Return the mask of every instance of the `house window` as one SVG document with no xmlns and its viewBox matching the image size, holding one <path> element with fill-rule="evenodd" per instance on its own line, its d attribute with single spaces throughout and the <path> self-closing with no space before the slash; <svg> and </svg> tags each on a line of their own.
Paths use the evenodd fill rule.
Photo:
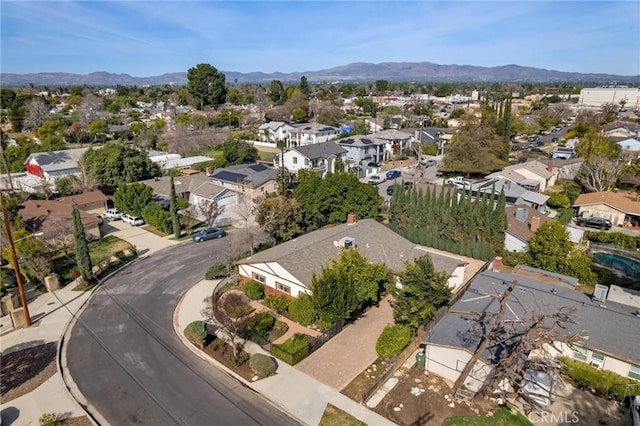
<svg viewBox="0 0 640 426">
<path fill-rule="evenodd" d="M 293 159 L 293 164 L 297 164 L 297 157 L 294 156 Z"/>
<path fill-rule="evenodd" d="M 591 366 L 596 368 L 601 369 L 603 365 L 605 357 L 604 355 L 596 352 L 592 352 L 591 356 L 591 360 L 590 364 Z"/>
<path fill-rule="evenodd" d="M 629 371 L 627 375 L 629 377 L 638 380 L 640 380 L 640 366 L 637 366 L 631 365 L 629 369 Z"/>
<path fill-rule="evenodd" d="M 574 359 L 577 359 L 586 362 L 587 360 L 587 350 L 583 348 L 577 347 L 574 352 Z"/>
<path fill-rule="evenodd" d="M 458 360 L 456 362 L 456 371 L 462 372 L 466 366 L 467 362 L 462 361 Z"/>
<path fill-rule="evenodd" d="M 276 282 L 276 286 L 277 290 L 281 291 L 288 294 L 291 294 L 291 288 L 279 282 Z"/>
<path fill-rule="evenodd" d="M 304 162 L 305 166 L 309 166 L 309 159 L 307 159 L 305 158 Z"/>
<path fill-rule="evenodd" d="M 254 272 L 252 274 L 253 281 L 254 280 L 264 284 L 266 281 L 266 280 L 265 276 L 258 274 Z"/>
</svg>

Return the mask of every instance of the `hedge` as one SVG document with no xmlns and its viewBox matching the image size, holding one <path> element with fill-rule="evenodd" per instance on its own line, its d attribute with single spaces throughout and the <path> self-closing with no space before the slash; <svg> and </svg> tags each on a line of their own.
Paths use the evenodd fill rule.
<svg viewBox="0 0 640 426">
<path fill-rule="evenodd" d="M 275 310 L 279 314 L 281 314 L 288 310 L 289 304 L 289 300 L 285 297 L 281 295 L 269 295 L 266 300 L 266 304 L 271 308 Z"/>
<path fill-rule="evenodd" d="M 310 295 L 306 294 L 302 294 L 296 299 L 292 300 L 289 304 L 289 314 L 293 320 L 302 325 L 307 326 L 313 323 L 316 319 L 317 315 Z"/>
<path fill-rule="evenodd" d="M 209 267 L 205 273 L 205 279 L 210 280 L 222 278 L 228 275 L 228 270 L 227 265 L 223 264 L 214 264 Z"/>
<path fill-rule="evenodd" d="M 247 297 L 253 300 L 261 300 L 264 296 L 264 289 L 263 285 L 259 281 L 252 280 L 245 283 L 242 288 Z"/>
<path fill-rule="evenodd" d="M 207 336 L 206 325 L 204 321 L 193 321 L 185 327 L 184 332 L 185 336 L 193 343 L 201 347 L 202 347 Z"/>
<path fill-rule="evenodd" d="M 412 335 L 411 328 L 405 325 L 386 325 L 376 343 L 376 351 L 379 356 L 384 357 L 390 357 L 397 356 L 410 343 Z"/>
<path fill-rule="evenodd" d="M 144 207 L 141 213 L 143 220 L 147 223 L 163 233 L 170 234 L 172 233 L 172 221 L 171 214 L 163 209 L 157 202 L 151 202 Z"/>
<path fill-rule="evenodd" d="M 634 250 L 640 249 L 640 237 L 639 237 L 618 232 L 600 232 L 588 231 L 584 234 L 588 240 L 595 242 L 612 244 L 619 247 Z"/>
<path fill-rule="evenodd" d="M 294 365 L 304 359 L 309 355 L 309 344 L 307 340 L 308 336 L 301 333 L 297 333 L 285 342 L 281 344 L 273 344 L 271 350 L 272 355 L 291 365 Z"/>
<path fill-rule="evenodd" d="M 573 360 L 566 357 L 559 357 L 560 360 L 564 366 L 563 374 L 571 379 L 575 385 L 580 389 L 589 391 L 598 396 L 608 399 L 622 402 L 625 396 L 630 394 L 633 395 L 640 393 L 640 382 L 630 378 L 624 377 L 610 371 L 597 369 L 584 362 L 577 360 Z M 628 384 L 635 385 L 628 390 L 627 389 Z"/>
<path fill-rule="evenodd" d="M 267 355 L 261 354 L 253 354 L 250 359 L 249 364 L 252 371 L 259 375 L 263 377 L 267 377 L 273 375 L 277 369 L 277 364 L 276 360 L 272 357 Z"/>
</svg>

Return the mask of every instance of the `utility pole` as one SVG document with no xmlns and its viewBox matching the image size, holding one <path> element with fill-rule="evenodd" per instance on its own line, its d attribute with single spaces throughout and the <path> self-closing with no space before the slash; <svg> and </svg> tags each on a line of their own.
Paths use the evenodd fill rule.
<svg viewBox="0 0 640 426">
<path fill-rule="evenodd" d="M 24 290 L 24 287 L 15 249 L 13 238 L 10 227 L 9 220 L 4 201 L 4 196 L 0 194 L 0 208 L 2 212 L 2 216 L 12 261 L 20 296 L 21 302 L 23 308 L 26 326 L 30 327 L 32 323 L 28 309 L 28 306 Z"/>
<path fill-rule="evenodd" d="M 6 157 L 4 147 L 4 134 L 2 128 L 0 124 L 0 155 L 2 158 L 3 163 L 7 176 L 9 182 L 9 186 L 12 194 L 14 191 L 13 181 L 11 175 L 11 174 L 8 163 Z"/>
</svg>

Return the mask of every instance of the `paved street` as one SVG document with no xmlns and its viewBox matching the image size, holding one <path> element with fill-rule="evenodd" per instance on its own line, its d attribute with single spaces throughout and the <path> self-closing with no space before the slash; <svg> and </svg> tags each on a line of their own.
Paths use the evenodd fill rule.
<svg viewBox="0 0 640 426">
<path fill-rule="evenodd" d="M 226 374 L 197 357 L 183 345 L 173 331 L 172 316 L 179 299 L 186 289 L 201 279 L 207 266 L 222 259 L 228 248 L 229 238 L 196 244 L 189 241 L 154 254 L 131 265 L 106 282 L 98 289 L 72 329 L 66 348 L 66 363 L 80 393 L 87 402 L 89 411 L 105 424 L 121 425 L 134 423 L 159 425 L 178 424 L 201 425 L 219 424 L 248 425 L 286 425 L 297 423 L 276 409 L 267 401 Z"/>
</svg>

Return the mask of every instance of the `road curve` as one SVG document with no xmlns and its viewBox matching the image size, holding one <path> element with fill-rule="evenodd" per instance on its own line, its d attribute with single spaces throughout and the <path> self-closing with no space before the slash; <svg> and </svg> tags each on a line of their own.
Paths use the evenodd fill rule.
<svg viewBox="0 0 640 426">
<path fill-rule="evenodd" d="M 182 344 L 173 331 L 172 316 L 178 301 L 187 288 L 202 278 L 206 267 L 226 256 L 228 249 L 228 238 L 196 244 L 189 242 L 164 250 L 130 265 L 104 283 L 95 293 L 73 327 L 66 345 L 67 363 L 70 374 L 79 390 L 94 410 L 111 425 L 143 424 L 148 425 L 293 425 L 299 424 L 280 411 L 258 394 L 192 353 Z"/>
</svg>

